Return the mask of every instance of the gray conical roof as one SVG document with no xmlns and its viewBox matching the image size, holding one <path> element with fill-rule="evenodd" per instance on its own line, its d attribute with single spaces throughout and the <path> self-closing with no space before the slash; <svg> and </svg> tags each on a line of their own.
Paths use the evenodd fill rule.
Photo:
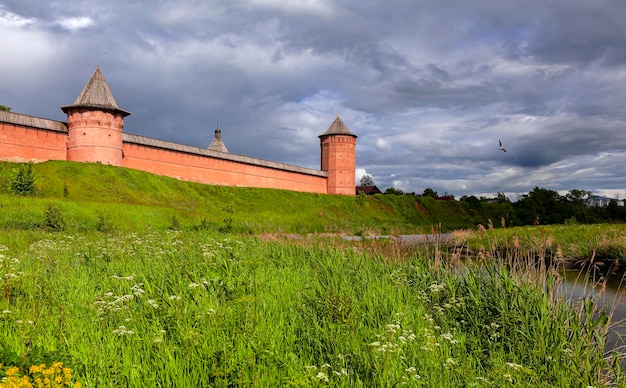
<svg viewBox="0 0 626 388">
<path fill-rule="evenodd" d="M 125 116 L 132 114 L 119 108 L 101 71 L 98 66 L 82 91 L 73 104 L 61 107 L 61 109 L 67 114 L 68 109 L 74 107 L 80 107 L 95 108 L 120 112 Z"/>
<path fill-rule="evenodd" d="M 352 136 L 356 138 L 357 136 L 350 132 L 350 131 L 337 114 L 336 118 L 327 130 L 321 135 L 319 137 L 323 137 L 331 135 L 345 135 Z"/>
<path fill-rule="evenodd" d="M 215 131 L 215 137 L 211 144 L 209 145 L 208 150 L 222 152 L 227 153 L 229 152 L 222 140 L 221 137 L 221 131 L 218 127 Z"/>
</svg>

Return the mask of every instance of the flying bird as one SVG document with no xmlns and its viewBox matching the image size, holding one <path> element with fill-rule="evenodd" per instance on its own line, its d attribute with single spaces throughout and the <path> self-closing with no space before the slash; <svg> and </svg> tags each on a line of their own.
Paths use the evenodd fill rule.
<svg viewBox="0 0 626 388">
<path fill-rule="evenodd" d="M 503 146 L 501 141 L 499 139 L 499 149 L 504 152 L 507 152 L 505 148 Z"/>
</svg>

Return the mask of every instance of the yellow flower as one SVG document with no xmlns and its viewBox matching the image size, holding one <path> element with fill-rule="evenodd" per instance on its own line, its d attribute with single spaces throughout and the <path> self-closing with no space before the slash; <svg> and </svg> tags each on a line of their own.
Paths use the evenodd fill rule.
<svg viewBox="0 0 626 388">
<path fill-rule="evenodd" d="M 18 371 L 19 373 L 19 368 L 16 366 L 15 366 L 8 368 L 6 371 L 6 376 L 17 376 Z"/>
<path fill-rule="evenodd" d="M 42 365 L 32 365 L 29 370 L 30 370 L 30 374 L 34 374 L 41 373 L 41 371 L 47 366 L 44 364 L 40 364 Z"/>
</svg>

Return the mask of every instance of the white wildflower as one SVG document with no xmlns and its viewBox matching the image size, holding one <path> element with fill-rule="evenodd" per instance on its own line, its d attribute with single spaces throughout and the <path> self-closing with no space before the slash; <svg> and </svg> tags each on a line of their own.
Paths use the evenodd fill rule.
<svg viewBox="0 0 626 388">
<path fill-rule="evenodd" d="M 117 336 L 131 335 L 135 334 L 134 331 L 130 330 L 129 330 L 124 326 L 119 326 L 118 328 L 113 331 L 113 333 L 119 335 Z"/>
<path fill-rule="evenodd" d="M 322 381 L 328 382 L 329 380 L 328 376 L 324 373 L 322 372 L 318 372 L 315 378 L 319 380 L 324 380 Z"/>
</svg>

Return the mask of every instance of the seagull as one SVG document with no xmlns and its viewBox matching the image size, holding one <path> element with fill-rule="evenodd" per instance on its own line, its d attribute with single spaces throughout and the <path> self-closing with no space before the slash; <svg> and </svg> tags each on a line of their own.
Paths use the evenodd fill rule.
<svg viewBox="0 0 626 388">
<path fill-rule="evenodd" d="M 504 152 L 507 152 L 505 148 L 503 146 L 501 141 L 499 139 L 499 149 Z"/>
</svg>

